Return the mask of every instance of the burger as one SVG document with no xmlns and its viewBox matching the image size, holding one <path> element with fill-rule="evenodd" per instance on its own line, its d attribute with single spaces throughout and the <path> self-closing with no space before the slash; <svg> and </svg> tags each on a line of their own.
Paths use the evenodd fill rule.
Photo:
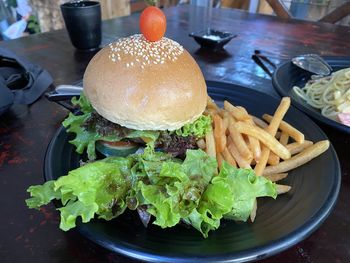
<svg viewBox="0 0 350 263">
<path fill-rule="evenodd" d="M 110 44 L 95 55 L 88 65 L 84 75 L 83 82 L 84 87 L 82 98 L 75 102 L 81 109 L 83 115 L 75 116 L 71 114 L 63 124 L 68 130 L 77 134 L 77 138 L 71 142 L 76 145 L 78 152 L 82 153 L 83 149 L 87 148 L 89 159 L 95 159 L 95 145 L 98 150 L 106 155 L 124 155 L 152 142 L 156 148 L 176 156 L 184 156 L 186 150 L 198 148 L 196 141 L 205 135 L 211 124 L 211 117 L 203 115 L 207 102 L 207 87 L 201 70 L 190 54 L 178 43 L 165 37 L 155 42 L 150 42 L 140 34 L 124 38 Z"/>
</svg>

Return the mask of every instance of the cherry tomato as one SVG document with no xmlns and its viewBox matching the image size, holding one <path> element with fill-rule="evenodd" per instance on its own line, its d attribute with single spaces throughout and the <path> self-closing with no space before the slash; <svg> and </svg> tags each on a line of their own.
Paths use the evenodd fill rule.
<svg viewBox="0 0 350 263">
<path fill-rule="evenodd" d="M 141 14 L 140 19 L 140 30 L 143 35 L 147 40 L 152 42 L 160 40 L 164 35 L 166 30 L 166 18 L 163 12 L 158 8 L 153 6 L 150 6 L 143 10 Z"/>
</svg>

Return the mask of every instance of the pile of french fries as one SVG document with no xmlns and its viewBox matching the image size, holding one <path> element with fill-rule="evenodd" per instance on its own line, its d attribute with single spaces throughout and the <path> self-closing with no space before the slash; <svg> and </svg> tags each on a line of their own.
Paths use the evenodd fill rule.
<svg viewBox="0 0 350 263">
<path fill-rule="evenodd" d="M 260 176 L 264 176 L 274 182 L 279 181 L 287 177 L 289 171 L 306 163 L 326 151 L 329 147 L 329 140 L 320 141 L 315 143 L 305 139 L 304 134 L 288 123 L 282 120 L 290 106 L 291 102 L 289 97 L 283 97 L 273 116 L 264 113 L 261 119 L 248 113 L 244 107 L 232 105 L 229 101 L 224 101 L 224 107 L 220 109 L 217 105 L 209 96 L 208 98 L 207 107 L 204 114 L 212 116 L 213 122 L 213 130 L 205 136 L 205 138 L 198 141 L 198 147 L 206 151 L 208 155 L 212 156 L 216 158 L 220 167 L 224 160 L 233 166 L 241 168 L 249 168 L 254 169 L 256 175 Z M 291 187 L 286 185 L 276 184 L 278 193 L 281 194 L 289 191 Z M 252 221 L 254 221 L 256 210 L 256 206 L 250 217 Z"/>
</svg>

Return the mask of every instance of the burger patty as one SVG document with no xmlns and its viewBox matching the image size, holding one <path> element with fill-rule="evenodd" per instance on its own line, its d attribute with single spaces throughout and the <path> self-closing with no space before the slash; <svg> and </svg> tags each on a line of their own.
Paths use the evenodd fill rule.
<svg viewBox="0 0 350 263">
<path fill-rule="evenodd" d="M 198 147 L 197 145 L 195 136 L 187 136 L 185 137 L 177 135 L 174 133 L 165 132 L 161 132 L 160 136 L 159 137 L 156 142 L 156 147 L 160 147 L 161 148 L 166 152 L 171 154 L 176 157 L 178 156 L 181 157 L 185 157 L 186 150 L 189 149 L 197 149 Z"/>
<path fill-rule="evenodd" d="M 129 132 L 130 134 L 130 129 L 127 128 L 115 123 L 111 122 L 108 120 L 104 118 L 96 112 L 92 112 L 90 116 L 84 123 L 82 126 L 87 130 L 91 131 L 95 131 L 99 134 L 103 136 L 116 135 L 119 137 L 126 137 Z"/>
<path fill-rule="evenodd" d="M 195 136 L 188 136 L 184 137 L 167 131 L 161 131 L 159 137 L 155 143 L 155 147 L 163 149 L 163 151 L 171 154 L 175 157 L 184 157 L 187 149 L 197 149 L 196 138 Z M 115 123 L 109 121 L 101 116 L 96 112 L 92 112 L 90 117 L 86 120 L 82 126 L 85 129 L 91 131 L 95 131 L 103 136 L 116 135 L 119 137 L 126 137 L 132 130 Z M 127 139 L 137 143 L 143 143 L 143 140 L 140 138 Z"/>
</svg>

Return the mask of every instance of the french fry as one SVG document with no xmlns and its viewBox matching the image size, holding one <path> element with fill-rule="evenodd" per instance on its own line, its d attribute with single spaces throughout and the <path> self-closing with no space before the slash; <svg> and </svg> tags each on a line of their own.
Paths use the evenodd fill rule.
<svg viewBox="0 0 350 263">
<path fill-rule="evenodd" d="M 206 115 L 211 116 L 212 119 L 217 113 L 218 115 L 218 111 L 216 109 L 212 108 L 209 108 L 205 109 L 205 110 L 203 114 Z"/>
<path fill-rule="evenodd" d="M 243 112 L 245 116 L 244 119 L 251 119 L 251 116 L 250 116 L 245 108 L 241 106 L 236 106 L 236 108 L 242 112 L 242 114 Z"/>
<path fill-rule="evenodd" d="M 266 122 L 255 116 L 252 116 L 252 119 L 255 124 L 259 127 L 265 129 L 268 125 Z"/>
<path fill-rule="evenodd" d="M 288 123 L 284 121 L 281 121 L 279 128 L 281 131 L 286 133 L 297 142 L 300 143 L 304 142 L 305 138 L 303 133 L 302 133 L 298 130 Z M 268 122 L 271 122 L 272 118 L 272 116 L 267 114 L 264 114 L 262 118 Z"/>
<path fill-rule="evenodd" d="M 279 163 L 280 159 L 275 153 L 270 151 L 267 162 L 267 164 L 272 165 L 277 165 Z"/>
<path fill-rule="evenodd" d="M 282 121 L 284 116 L 289 108 L 291 101 L 289 97 L 283 97 L 278 107 L 275 112 L 274 116 L 272 117 L 268 127 L 266 128 L 269 133 L 275 135 Z"/>
<path fill-rule="evenodd" d="M 272 152 L 271 151 L 267 162 L 270 165 L 277 165 L 279 163 L 280 159 L 277 155 Z M 289 136 L 287 133 L 283 132 L 282 132 L 280 137 L 279 140 L 280 143 L 285 146 L 288 144 Z"/>
<path fill-rule="evenodd" d="M 260 143 L 258 139 L 252 136 L 248 136 L 249 146 L 250 149 L 253 155 L 254 160 L 257 162 L 259 162 L 261 155 L 261 150 Z"/>
<path fill-rule="evenodd" d="M 262 131 L 266 130 L 266 134 L 271 136 L 269 137 L 273 139 L 274 140 L 271 140 L 280 143 L 273 137 L 275 136 L 278 129 L 278 127 L 287 111 L 290 105 L 290 98 L 286 97 L 281 100 L 280 104 L 277 108 L 273 117 L 271 120 L 270 124 L 263 130 Z M 265 140 L 261 142 L 266 146 L 270 146 L 270 148 L 266 147 L 262 147 L 262 149 L 259 161 L 255 166 L 254 169 L 256 175 L 261 176 L 266 166 L 268 158 L 270 154 L 270 149 L 272 145 L 272 144 L 268 145 Z M 251 218 L 257 212 L 253 210 L 250 215 Z M 272 148 L 271 150 L 278 155 Z M 257 205 L 256 204 L 255 209 L 256 210 L 257 209 Z M 278 144 L 283 147 L 285 147 L 281 144 Z M 290 153 L 289 156 L 287 157 L 290 157 Z"/>
<path fill-rule="evenodd" d="M 259 140 L 251 136 L 248 136 L 249 146 L 250 149 L 253 155 L 254 160 L 257 162 L 259 161 L 261 153 L 261 149 L 260 145 Z M 240 110 L 242 115 L 242 120 L 252 125 L 254 125 L 254 122 L 252 118 L 248 113 L 244 107 L 239 106 L 235 107 Z"/>
<path fill-rule="evenodd" d="M 233 117 L 238 121 L 242 121 L 250 119 L 250 117 L 246 112 L 244 108 L 240 107 L 236 107 L 232 105 L 232 104 L 227 101 L 224 101 L 224 109 L 225 109 L 230 112 Z"/>
<path fill-rule="evenodd" d="M 262 151 L 262 153 L 260 157 L 259 163 L 256 164 L 254 168 L 255 173 L 257 176 L 261 176 L 263 172 L 263 171 L 266 166 L 268 159 L 270 150 L 267 147 L 263 146 Z M 261 163 L 261 165 L 258 164 Z M 264 164 L 266 165 L 263 165 Z"/>
<path fill-rule="evenodd" d="M 250 214 L 251 223 L 252 222 L 254 222 L 256 217 L 257 205 L 257 199 L 255 199 L 254 202 L 253 208 Z"/>
<path fill-rule="evenodd" d="M 249 114 L 247 114 L 246 110 L 242 107 L 236 107 L 231 113 L 238 121 L 242 121 L 249 120 L 250 118 Z"/>
<path fill-rule="evenodd" d="M 289 135 L 288 133 L 282 132 L 279 140 L 282 145 L 286 146 L 288 143 L 289 139 Z"/>
<path fill-rule="evenodd" d="M 230 152 L 228 151 L 227 147 L 225 147 L 223 153 L 222 151 L 222 155 L 225 161 L 226 161 L 231 165 L 235 167 L 237 167 L 236 161 L 235 160 L 232 156 Z"/>
<path fill-rule="evenodd" d="M 234 125 L 235 127 L 239 133 L 247 134 L 256 138 L 261 142 L 269 149 L 275 153 L 280 157 L 283 159 L 288 159 L 292 156 L 291 155 L 288 149 L 284 146 L 282 144 L 266 131 L 256 126 L 250 125 L 243 122 L 238 122 Z M 261 158 L 259 162 L 260 164 L 261 160 Z M 266 160 L 267 162 L 267 157 Z"/>
<path fill-rule="evenodd" d="M 219 111 L 219 108 L 213 99 L 208 95 L 207 98 L 207 109 L 213 109 L 217 111 Z"/>
<path fill-rule="evenodd" d="M 226 111 L 225 110 L 220 108 L 217 113 L 218 113 L 218 114 L 222 119 Z"/>
<path fill-rule="evenodd" d="M 276 133 L 284 116 L 289 108 L 291 102 L 289 97 L 285 97 L 281 100 L 280 104 L 276 110 L 274 115 L 271 120 L 268 126 L 266 129 L 267 132 L 274 136 Z"/>
<path fill-rule="evenodd" d="M 275 140 L 275 143 L 277 140 L 273 137 L 275 136 L 279 126 L 290 105 L 290 98 L 288 97 L 283 97 L 277 109 L 276 110 L 274 115 L 269 125 L 263 130 Z M 278 144 L 272 144 L 269 145 L 267 141 L 263 140 L 263 144 L 268 147 L 262 147 L 262 151 L 260 159 L 254 169 L 256 174 L 258 175 L 262 175 L 263 171 L 266 166 L 267 162 L 270 152 L 270 150 L 276 154 L 284 159 L 289 158 L 291 156 L 288 150 L 287 149 L 288 152 L 285 158 L 284 158 L 278 154 L 281 154 L 276 151 L 278 149 L 272 149 L 271 146 L 276 146 L 278 145 L 280 149 L 286 148 L 283 145 L 278 142 Z M 281 145 L 283 148 L 280 147 Z"/>
<path fill-rule="evenodd" d="M 200 149 L 205 150 L 206 146 L 206 144 L 204 140 L 205 139 L 200 139 L 197 141 L 197 145 Z"/>
<path fill-rule="evenodd" d="M 291 187 L 292 186 L 284 185 L 276 184 L 276 187 L 278 195 L 286 193 L 290 191 Z"/>
<path fill-rule="evenodd" d="M 287 177 L 288 175 L 288 173 L 278 173 L 278 174 L 264 175 L 264 177 L 272 181 L 272 182 L 276 182 L 281 180 Z"/>
<path fill-rule="evenodd" d="M 292 155 L 302 152 L 305 149 L 313 144 L 313 142 L 311 141 L 306 140 L 302 143 L 298 143 L 296 142 L 286 145 L 286 148 L 290 151 Z"/>
<path fill-rule="evenodd" d="M 220 153 L 216 153 L 216 157 L 218 164 L 219 170 L 221 168 L 223 160 L 224 160 L 223 155 Z"/>
<path fill-rule="evenodd" d="M 232 117 L 230 120 L 230 124 L 228 128 L 230 137 L 240 153 L 241 156 L 246 160 L 250 160 L 254 157 L 253 156 L 248 147 L 241 133 L 236 129 L 234 121 Z"/>
<path fill-rule="evenodd" d="M 216 157 L 216 152 L 215 141 L 214 137 L 213 130 L 212 130 L 208 132 L 205 137 L 206 145 L 206 152 L 209 156 L 214 157 Z"/>
<path fill-rule="evenodd" d="M 223 128 L 225 132 L 225 134 L 229 134 L 227 133 L 229 124 L 229 119 L 230 117 L 229 112 L 228 112 L 224 110 L 223 113 L 222 120 L 223 118 Z"/>
<path fill-rule="evenodd" d="M 229 151 L 237 163 L 240 168 L 251 168 L 250 164 L 247 160 L 242 157 L 239 151 L 236 146 L 232 140 L 228 140 L 228 145 L 227 147 Z"/>
<path fill-rule="evenodd" d="M 289 159 L 279 163 L 278 165 L 266 167 L 263 173 L 264 176 L 273 174 L 282 173 L 289 171 L 302 165 L 315 158 L 324 152 L 328 149 L 330 144 L 328 140 L 324 140 L 316 143 L 310 146 L 303 151 L 294 156 Z"/>
<path fill-rule="evenodd" d="M 291 102 L 289 97 L 283 97 L 278 107 L 275 112 L 274 116 L 272 117 L 270 122 L 268 126 L 266 129 L 270 134 L 275 135 L 282 120 L 284 116 L 289 108 Z"/>
<path fill-rule="evenodd" d="M 237 121 L 244 121 L 251 124 L 255 124 L 254 123 L 251 116 L 248 113 L 244 107 L 239 106 L 235 107 L 231 105 L 231 106 L 226 105 L 229 109 L 230 107 L 231 113 Z M 260 158 L 261 150 L 259 141 L 255 138 L 251 136 L 247 136 L 248 138 L 249 144 L 249 148 L 253 155 L 253 157 L 257 162 Z"/>
<path fill-rule="evenodd" d="M 222 118 L 217 114 L 215 114 L 213 119 L 214 123 L 214 135 L 216 148 L 216 152 L 219 153 L 223 152 L 224 149 L 226 145 L 226 137 Z"/>
<path fill-rule="evenodd" d="M 234 106 L 229 102 L 225 100 L 224 103 L 224 109 L 229 112 L 231 113 L 235 108 L 235 106 Z"/>
</svg>

